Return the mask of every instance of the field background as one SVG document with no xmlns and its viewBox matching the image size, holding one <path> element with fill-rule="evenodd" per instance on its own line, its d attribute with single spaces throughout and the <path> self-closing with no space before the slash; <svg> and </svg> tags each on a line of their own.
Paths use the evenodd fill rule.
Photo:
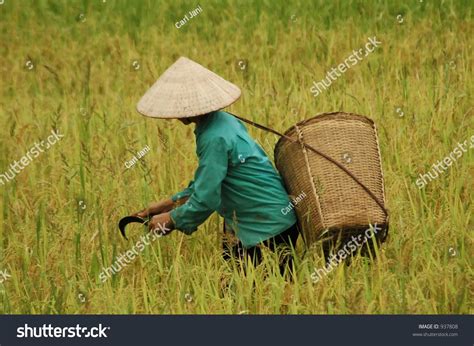
<svg viewBox="0 0 474 346">
<path fill-rule="evenodd" d="M 44 140 L 55 127 L 65 137 L 25 168 L 12 182 L 0 186 L 0 269 L 11 275 L 0 284 L 0 313 L 142 313 L 341 314 L 446 313 L 465 314 L 473 312 L 472 293 L 474 150 L 467 151 L 451 168 L 421 191 L 415 184 L 418 174 L 427 172 L 432 164 L 448 155 L 456 145 L 474 135 L 472 59 L 473 27 L 471 1 L 248 1 L 101 1 L 0 1 L 0 174 L 15 160 L 19 160 L 36 141 Z M 391 223 L 390 237 L 374 263 L 359 258 L 349 267 L 342 265 L 315 285 L 310 278 L 311 271 L 324 265 L 319 250 L 303 257 L 300 243 L 297 281 L 287 284 L 274 269 L 274 256 L 267 256 L 263 265 L 243 276 L 220 258 L 221 219 L 215 214 L 190 238 L 177 231 L 147 247 L 135 261 L 103 284 L 97 275 L 137 241 L 141 230 L 135 227 L 131 241 L 121 239 L 116 224 L 120 218 L 185 187 L 197 165 L 192 127 L 177 122 L 142 118 L 134 109 L 138 99 L 166 68 L 182 55 L 197 61 L 241 87 L 243 95 L 229 110 L 279 130 L 319 113 L 341 110 L 370 116 L 378 124 Z M 311 82 L 322 80 L 329 69 L 336 66 L 375 35 L 383 43 L 315 99 L 310 92 Z M 277 138 L 252 127 L 248 129 L 271 157 Z M 153 150 L 129 170 L 123 164 L 147 144 Z M 173 24 L 200 4 L 204 11 L 178 30 Z M 230 283 L 229 292 L 221 294 L 221 278 Z"/>
</svg>

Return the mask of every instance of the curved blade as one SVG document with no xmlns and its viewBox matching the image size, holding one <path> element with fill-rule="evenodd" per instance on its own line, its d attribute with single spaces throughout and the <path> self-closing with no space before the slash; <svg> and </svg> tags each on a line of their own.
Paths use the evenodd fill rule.
<svg viewBox="0 0 474 346">
<path fill-rule="evenodd" d="M 120 220 L 118 226 L 123 237 L 127 240 L 129 239 L 126 236 L 125 230 L 126 226 L 130 223 L 138 223 L 145 224 L 145 226 L 148 222 L 148 220 L 143 219 L 137 216 L 126 216 Z"/>
</svg>

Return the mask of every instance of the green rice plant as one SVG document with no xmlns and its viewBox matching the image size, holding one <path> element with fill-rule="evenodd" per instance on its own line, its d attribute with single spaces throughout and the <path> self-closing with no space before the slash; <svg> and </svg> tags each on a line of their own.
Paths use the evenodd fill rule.
<svg viewBox="0 0 474 346">
<path fill-rule="evenodd" d="M 0 151 L 0 175 L 14 160 L 18 161 L 36 141 L 44 140 L 54 127 L 65 137 L 30 163 L 13 180 L 0 185 L 0 270 L 6 270 L 11 276 L 0 284 L 0 312 L 11 314 L 65 313 L 222 314 L 387 314 L 403 313 L 464 314 L 473 313 L 472 291 L 473 170 L 474 152 L 469 148 L 448 170 L 419 190 L 415 180 L 450 153 L 457 144 L 474 136 L 472 61 L 472 2 L 467 0 L 421 1 L 226 1 L 208 0 L 198 3 L 204 11 L 178 30 L 174 24 L 198 5 L 185 1 L 118 0 L 98 1 L 6 0 L 0 7 Z M 378 125 L 391 227 L 388 241 L 379 248 L 376 261 L 356 256 L 349 267 L 342 263 L 316 284 L 310 275 L 325 264 L 318 245 L 306 252 L 301 241 L 296 246 L 296 271 L 292 282 L 284 280 L 278 272 L 276 255 L 266 252 L 261 266 L 249 266 L 245 274 L 237 263 L 226 263 L 221 257 L 222 220 L 215 214 L 190 237 L 177 231 L 150 244 L 135 259 L 103 283 L 98 276 L 146 232 L 139 227 L 131 229 L 129 242 L 121 238 L 116 225 L 120 218 L 187 186 L 197 165 L 193 129 L 175 121 L 147 119 L 136 113 L 135 106 L 142 94 L 178 56 L 186 56 L 219 73 L 242 88 L 242 97 L 229 111 L 281 131 L 319 113 L 341 110 L 370 116 Z M 375 35 L 383 44 L 335 81 L 316 98 L 310 91 L 311 85 Z M 247 128 L 272 159 L 276 137 L 257 129 Z M 125 162 L 147 145 L 152 149 L 135 166 L 126 169 Z"/>
</svg>

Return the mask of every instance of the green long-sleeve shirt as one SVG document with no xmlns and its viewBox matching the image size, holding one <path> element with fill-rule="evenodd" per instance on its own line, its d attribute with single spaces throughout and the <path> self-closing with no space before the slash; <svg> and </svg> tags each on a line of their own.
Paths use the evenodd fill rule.
<svg viewBox="0 0 474 346">
<path fill-rule="evenodd" d="M 282 182 L 281 178 L 262 149 L 249 135 L 245 127 L 238 119 L 223 111 L 218 111 L 210 114 L 196 125 L 195 134 L 199 165 L 193 180 L 187 188 L 171 197 L 174 202 L 183 197 L 189 196 L 187 202 L 170 212 L 176 228 L 187 234 L 191 234 L 215 211 L 224 217 L 225 221 L 234 231 L 244 247 L 251 247 L 284 231 L 295 223 L 296 219 L 294 211 L 288 208 L 290 201 Z"/>
</svg>

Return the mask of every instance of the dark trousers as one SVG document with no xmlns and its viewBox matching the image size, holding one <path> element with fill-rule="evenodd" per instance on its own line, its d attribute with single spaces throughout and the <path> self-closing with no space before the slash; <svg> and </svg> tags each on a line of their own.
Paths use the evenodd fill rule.
<svg viewBox="0 0 474 346">
<path fill-rule="evenodd" d="M 293 263 L 293 256 L 290 248 L 295 247 L 299 234 L 299 230 L 296 223 L 295 224 L 283 232 L 269 239 L 264 241 L 258 245 L 250 248 L 245 249 L 240 241 L 236 244 L 223 243 L 223 258 L 228 261 L 233 257 L 242 260 L 247 256 L 252 261 L 255 266 L 262 262 L 262 251 L 261 247 L 262 245 L 270 249 L 271 251 L 281 253 L 279 261 L 280 272 L 283 276 L 287 268 L 292 271 Z"/>
</svg>

